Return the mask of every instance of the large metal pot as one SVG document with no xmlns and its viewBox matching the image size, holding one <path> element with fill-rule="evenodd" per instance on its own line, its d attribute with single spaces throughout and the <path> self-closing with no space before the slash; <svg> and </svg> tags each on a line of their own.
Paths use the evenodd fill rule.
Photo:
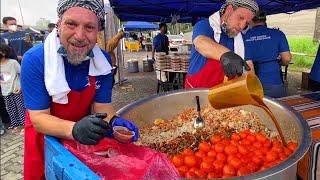
<svg viewBox="0 0 320 180">
<path fill-rule="evenodd" d="M 291 180 L 296 179 L 297 163 L 304 155 L 307 151 L 311 143 L 311 136 L 310 129 L 306 121 L 296 112 L 291 108 L 273 99 L 264 98 L 264 102 L 271 110 L 277 119 L 284 134 L 286 141 L 291 140 L 298 142 L 299 146 L 295 153 L 282 163 L 274 167 L 262 172 L 252 174 L 248 176 L 232 179 L 259 179 L 282 180 Z M 157 118 L 168 119 L 179 113 L 184 109 L 190 107 L 195 107 L 194 96 L 200 96 L 200 103 L 203 105 L 209 104 L 208 99 L 208 89 L 196 89 L 198 90 L 180 91 L 175 91 L 175 92 L 152 96 L 132 103 L 124 107 L 118 111 L 118 114 L 126 118 L 134 121 L 139 126 L 150 124 Z M 257 107 L 249 105 L 240 107 L 246 110 L 256 112 L 260 118 L 264 121 L 265 125 L 272 130 L 276 130 L 276 129 L 268 115 L 261 109 Z"/>
</svg>

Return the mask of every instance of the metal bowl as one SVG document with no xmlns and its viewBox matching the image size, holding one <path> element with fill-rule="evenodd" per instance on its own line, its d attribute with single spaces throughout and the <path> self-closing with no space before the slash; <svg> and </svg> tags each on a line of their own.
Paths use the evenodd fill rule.
<svg viewBox="0 0 320 180">
<path fill-rule="evenodd" d="M 264 98 L 264 102 L 271 110 L 277 119 L 285 137 L 286 141 L 291 140 L 298 142 L 298 148 L 290 157 L 280 164 L 264 171 L 251 174 L 247 176 L 235 178 L 228 178 L 231 179 L 268 179 L 272 180 L 279 179 L 296 179 L 297 165 L 298 161 L 305 155 L 311 143 L 311 134 L 310 129 L 306 121 L 296 112 L 291 108 L 274 99 Z M 208 97 L 208 89 L 193 89 L 195 90 L 181 91 L 177 91 L 153 96 L 139 100 L 128 105 L 119 110 L 118 114 L 123 117 L 134 121 L 139 127 L 153 123 L 155 119 L 159 118 L 168 119 L 181 112 L 184 108 L 195 107 L 194 98 L 197 94 L 200 98 L 200 102 L 202 107 L 205 105 L 209 104 Z M 256 112 L 260 118 L 269 129 L 276 130 L 276 129 L 270 117 L 260 108 L 250 105 L 241 106 L 242 109 Z"/>
</svg>

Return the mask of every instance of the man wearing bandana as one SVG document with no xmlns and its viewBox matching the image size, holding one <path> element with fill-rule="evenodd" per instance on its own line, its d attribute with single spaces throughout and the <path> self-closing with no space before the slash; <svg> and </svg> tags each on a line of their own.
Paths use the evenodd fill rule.
<svg viewBox="0 0 320 180">
<path fill-rule="evenodd" d="M 231 78 L 239 76 L 243 73 L 243 68 L 250 71 L 250 67 L 245 63 L 244 59 L 246 59 L 243 40 L 240 32 L 245 29 L 254 16 L 258 12 L 259 8 L 255 0 L 226 0 L 225 4 L 221 7 L 220 11 L 213 14 L 207 19 L 202 20 L 196 23 L 193 29 L 193 34 L 192 39 L 193 43 L 190 60 L 190 64 L 185 83 L 185 88 L 210 88 L 223 82 L 224 76 Z"/>
<path fill-rule="evenodd" d="M 117 116 L 111 104 L 112 69 L 110 56 L 96 45 L 98 31 L 104 30 L 104 6 L 101 0 L 59 0 L 57 11 L 59 16 L 59 20 L 56 28 L 49 34 L 44 43 L 34 47 L 26 53 L 22 62 L 21 77 L 21 84 L 27 110 L 25 126 L 24 178 L 28 180 L 32 180 L 45 179 L 44 172 L 44 134 L 60 138 L 74 140 L 86 145 L 93 145 L 97 143 L 106 136 L 111 137 L 113 126 L 123 126 L 135 132 L 134 141 L 138 140 L 138 129 L 135 124 L 127 120 Z"/>
</svg>

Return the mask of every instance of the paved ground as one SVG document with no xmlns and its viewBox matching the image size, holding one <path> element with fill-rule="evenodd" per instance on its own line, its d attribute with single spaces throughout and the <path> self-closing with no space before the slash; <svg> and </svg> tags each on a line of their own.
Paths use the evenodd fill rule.
<svg viewBox="0 0 320 180">
<path fill-rule="evenodd" d="M 126 105 L 132 102 L 141 98 L 149 96 L 156 93 L 156 86 L 157 86 L 154 72 L 142 73 L 144 72 L 136 73 L 127 73 L 125 68 L 124 73 L 125 80 L 121 86 L 115 85 L 113 92 L 113 99 L 114 105 L 117 110 Z M 23 170 L 23 142 L 24 144 L 23 136 L 16 132 L 7 132 L 5 135 L 0 137 L 0 147 L 1 151 L 0 158 L 0 179 L 7 180 L 15 180 L 23 178 L 22 174 Z M 290 95 L 297 94 L 305 92 L 305 91 L 300 89 L 301 73 L 297 72 L 289 72 L 288 79 L 289 93 Z M 125 59 L 135 58 L 140 61 L 147 56 L 147 52 L 139 52 L 137 53 L 125 53 Z"/>
</svg>

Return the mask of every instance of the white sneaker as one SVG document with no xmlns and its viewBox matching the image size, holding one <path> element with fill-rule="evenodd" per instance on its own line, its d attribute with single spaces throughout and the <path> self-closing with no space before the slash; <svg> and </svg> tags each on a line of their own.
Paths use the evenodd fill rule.
<svg viewBox="0 0 320 180">
<path fill-rule="evenodd" d="M 0 129 L 0 135 L 1 135 L 5 134 L 5 130 L 4 129 Z"/>
</svg>

